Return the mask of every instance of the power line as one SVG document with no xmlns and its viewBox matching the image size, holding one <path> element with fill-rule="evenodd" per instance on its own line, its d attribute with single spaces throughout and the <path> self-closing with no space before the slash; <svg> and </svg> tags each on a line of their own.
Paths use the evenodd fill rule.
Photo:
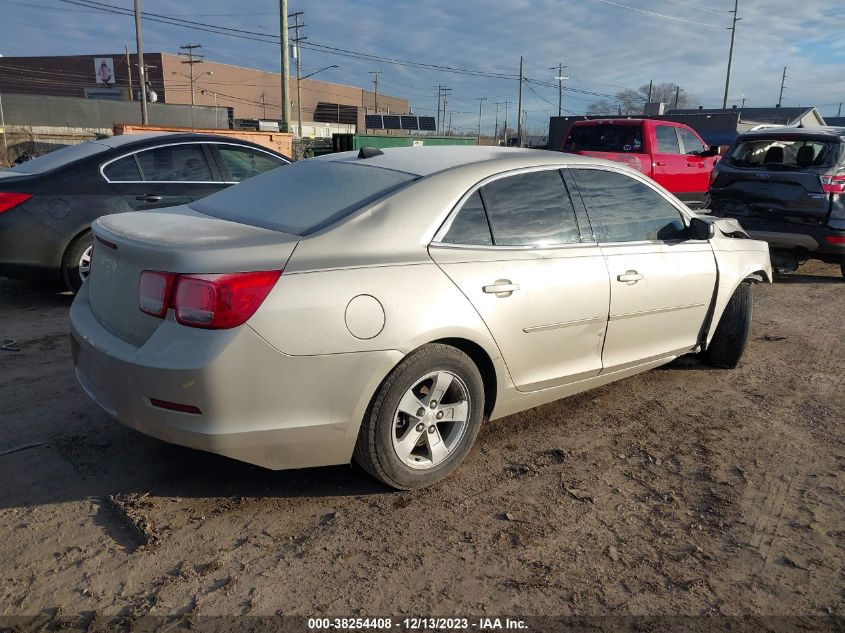
<svg viewBox="0 0 845 633">
<path fill-rule="evenodd" d="M 667 15 L 638 8 L 608 0 L 596 0 L 604 3 L 637 12 L 675 21 L 709 27 L 712 28 L 721 28 L 721 26 L 710 23 L 706 23 Z"/>
</svg>

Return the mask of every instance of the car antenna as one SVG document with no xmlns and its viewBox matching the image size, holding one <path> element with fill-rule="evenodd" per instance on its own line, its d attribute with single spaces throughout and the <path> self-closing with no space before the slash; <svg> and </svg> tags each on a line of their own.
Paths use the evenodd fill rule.
<svg viewBox="0 0 845 633">
<path fill-rule="evenodd" d="M 360 148 L 358 155 L 358 159 L 365 159 L 374 157 L 379 155 L 383 155 L 384 153 L 381 149 L 374 147 L 366 146 Z"/>
</svg>

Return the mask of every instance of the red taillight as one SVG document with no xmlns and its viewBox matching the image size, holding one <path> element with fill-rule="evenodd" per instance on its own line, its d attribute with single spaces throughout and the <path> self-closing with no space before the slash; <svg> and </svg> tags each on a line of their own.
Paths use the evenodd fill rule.
<svg viewBox="0 0 845 633">
<path fill-rule="evenodd" d="M 834 236 L 830 235 L 825 237 L 826 241 L 832 244 L 836 244 L 838 245 L 845 244 L 845 236 Z"/>
<path fill-rule="evenodd" d="M 176 275 L 172 273 L 153 271 L 143 271 L 140 276 L 138 293 L 140 310 L 145 313 L 158 318 L 164 318 L 170 305 L 171 292 Z"/>
<path fill-rule="evenodd" d="M 715 182 L 718 176 L 718 173 L 715 167 L 711 170 L 711 171 L 709 175 L 709 185 L 712 186 Z"/>
<path fill-rule="evenodd" d="M 822 175 L 820 178 L 822 188 L 825 193 L 832 193 L 836 194 L 845 193 L 845 175 Z"/>
<path fill-rule="evenodd" d="M 27 193 L 22 193 L 0 192 L 0 213 L 13 209 L 32 197 L 32 195 Z"/>
<path fill-rule="evenodd" d="M 150 404 L 156 407 L 189 414 L 201 415 L 201 411 L 197 406 L 167 401 L 154 398 L 149 398 Z"/>
<path fill-rule="evenodd" d="M 174 309 L 177 322 L 183 325 L 209 329 L 227 329 L 243 324 L 252 316 L 265 299 L 277 281 L 282 271 L 265 271 L 217 274 L 178 274 L 156 271 L 143 271 L 139 285 L 139 306 L 143 312 L 163 319 L 170 307 Z"/>
</svg>

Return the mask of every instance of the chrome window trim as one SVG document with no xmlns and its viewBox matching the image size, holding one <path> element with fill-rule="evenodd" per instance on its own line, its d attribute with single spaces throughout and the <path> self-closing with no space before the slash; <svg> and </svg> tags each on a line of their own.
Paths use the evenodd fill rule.
<svg viewBox="0 0 845 633">
<path fill-rule="evenodd" d="M 103 163 L 99 166 L 99 171 L 102 178 L 109 184 L 183 184 L 187 183 L 194 184 L 237 184 L 242 181 L 207 180 L 201 181 L 183 181 L 139 180 L 135 181 L 115 180 L 111 180 L 104 174 L 104 169 L 112 163 L 143 152 L 150 151 L 167 147 L 183 145 L 220 145 L 233 146 L 264 153 L 274 158 L 278 159 L 279 157 L 264 149 L 241 144 L 236 142 L 216 141 L 195 140 L 193 141 L 183 141 L 168 143 L 131 151 L 109 160 Z M 290 162 L 283 158 L 282 165 L 289 165 Z"/>
<path fill-rule="evenodd" d="M 584 245 L 595 245 L 595 242 L 585 242 L 581 239 L 577 242 L 542 245 L 482 245 L 446 243 L 441 241 L 448 232 L 455 218 L 466 202 L 473 194 L 487 184 L 503 178 L 510 177 L 524 173 L 531 173 L 543 171 L 559 171 L 567 165 L 556 164 L 558 165 L 542 165 L 513 169 L 488 176 L 471 187 L 456 203 L 441 226 L 435 234 L 430 245 L 439 247 L 476 249 L 545 250 L 556 248 L 565 248 Z M 561 184 L 571 201 L 571 195 L 561 177 Z M 577 213 L 574 208 L 573 200 L 573 211 L 577 221 Z"/>
</svg>

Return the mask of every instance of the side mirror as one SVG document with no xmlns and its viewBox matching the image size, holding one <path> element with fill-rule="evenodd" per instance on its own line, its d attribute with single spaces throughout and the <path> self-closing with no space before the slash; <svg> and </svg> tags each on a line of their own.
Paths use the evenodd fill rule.
<svg viewBox="0 0 845 633">
<path fill-rule="evenodd" d="M 706 157 L 711 157 L 715 156 L 720 155 L 720 146 L 709 146 L 703 151 L 698 154 L 699 156 Z"/>
<path fill-rule="evenodd" d="M 715 225 L 702 219 L 697 217 L 693 217 L 690 222 L 689 229 L 689 238 L 695 240 L 707 240 L 712 239 L 715 235 Z"/>
</svg>

